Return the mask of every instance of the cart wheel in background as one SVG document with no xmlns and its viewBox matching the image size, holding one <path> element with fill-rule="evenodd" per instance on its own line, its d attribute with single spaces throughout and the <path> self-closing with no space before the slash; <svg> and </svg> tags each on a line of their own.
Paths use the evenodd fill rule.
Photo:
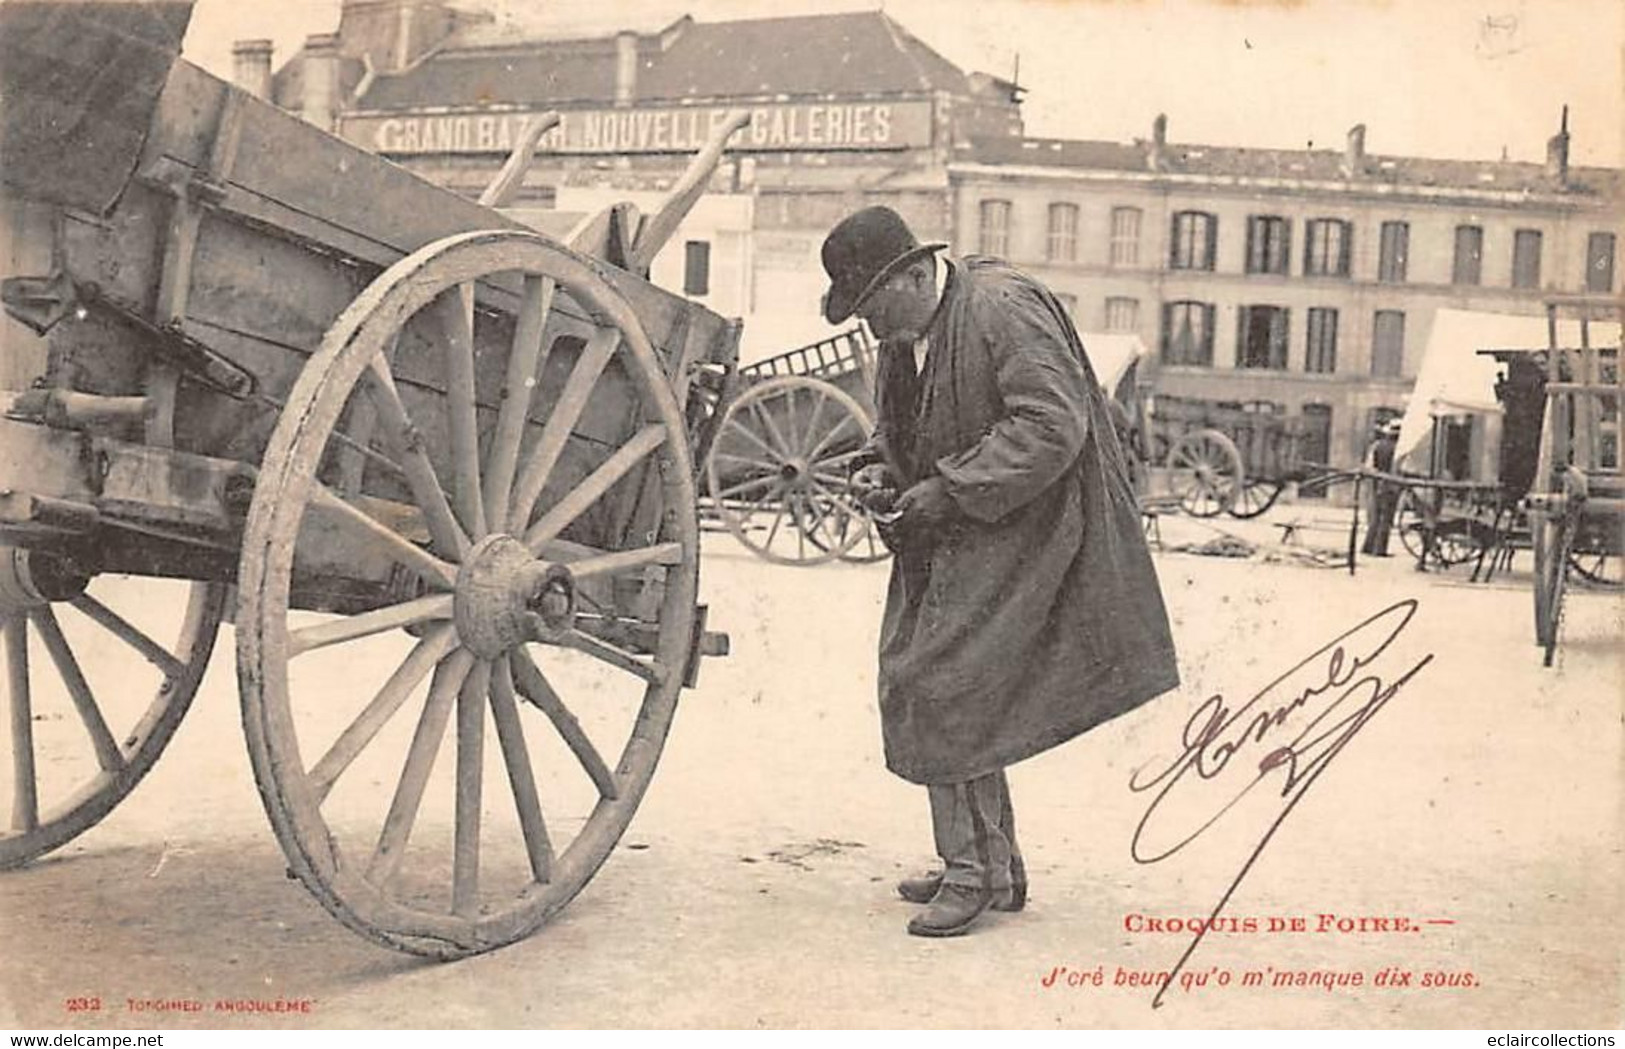
<svg viewBox="0 0 1625 1049">
<path fill-rule="evenodd" d="M 292 870 L 333 915 L 375 942 L 443 959 L 489 950 L 525 936 L 568 902 L 596 872 L 626 828 L 656 770 L 696 633 L 698 508 L 683 417 L 636 313 L 590 261 L 538 234 L 507 230 L 457 235 L 427 246 L 389 268 L 338 318 L 295 385 L 267 450 L 248 518 L 241 563 L 238 656 L 245 728 L 263 802 Z M 300 528 L 325 527 L 390 560 L 405 585 L 393 599 L 346 617 L 291 610 Z M 346 499 L 319 479 L 329 458 L 346 454 L 334 434 L 351 401 L 369 407 L 385 463 L 370 463 L 375 491 L 380 470 L 413 506 L 358 494 Z M 613 517 L 599 509 L 658 497 L 658 525 L 609 551 L 572 540 Z M 515 318 L 471 311 L 472 282 L 499 275 L 523 279 L 522 303 Z M 479 384 L 475 365 L 494 359 L 504 377 Z M 385 353 L 398 342 L 417 347 L 409 366 Z"/>
<path fill-rule="evenodd" d="M 1413 560 L 1421 559 L 1428 548 L 1428 536 L 1432 526 L 1432 515 L 1415 489 L 1407 488 L 1400 495 L 1396 504 L 1393 528 L 1403 547 Z M 1436 561 L 1436 555 L 1429 551 L 1429 561 Z"/>
<path fill-rule="evenodd" d="M 1618 589 L 1625 586 L 1625 575 L 1622 571 L 1622 558 L 1618 555 L 1599 551 L 1593 552 L 1570 551 L 1568 565 L 1570 572 L 1593 586 L 1606 589 Z"/>
<path fill-rule="evenodd" d="M 842 556 L 861 543 L 865 532 L 863 510 L 846 494 L 850 467 L 873 427 L 859 402 L 832 384 L 803 376 L 784 376 L 747 387 L 732 401 L 720 426 L 707 463 L 707 476 L 714 507 L 736 539 L 759 556 L 775 563 L 813 565 Z"/>
<path fill-rule="evenodd" d="M 100 821 L 129 794 L 153 766 L 177 730 L 202 683 L 230 592 L 224 584 L 86 573 L 67 558 L 46 552 L 0 546 L 0 637 L 4 643 L 5 745 L 12 759 L 8 793 L 0 792 L 0 870 L 19 866 L 60 847 Z M 147 420 L 145 443 L 158 447 L 173 446 L 172 417 L 159 412 Z M 155 393 L 178 382 L 175 372 L 161 368 L 147 379 Z"/>
<path fill-rule="evenodd" d="M 0 869 L 16 867 L 55 849 L 97 823 L 127 795 L 153 766 L 180 724 L 202 681 L 222 616 L 225 590 L 222 586 L 116 576 L 84 577 L 68 561 L 36 551 L 0 547 L 0 626 L 6 669 L 3 686 L 8 716 L 4 727 L 10 758 L 9 792 L 0 793 Z"/>
<path fill-rule="evenodd" d="M 1168 455 L 1167 464 L 1172 492 L 1179 498 L 1181 508 L 1196 517 L 1209 518 L 1225 512 L 1245 485 L 1244 469 L 1238 449 L 1228 436 L 1219 431 L 1208 429 L 1185 434 L 1174 445 Z"/>
<path fill-rule="evenodd" d="M 1248 479 L 1232 500 L 1227 512 L 1237 519 L 1251 519 L 1260 516 L 1271 508 L 1285 487 L 1282 482 Z"/>
</svg>

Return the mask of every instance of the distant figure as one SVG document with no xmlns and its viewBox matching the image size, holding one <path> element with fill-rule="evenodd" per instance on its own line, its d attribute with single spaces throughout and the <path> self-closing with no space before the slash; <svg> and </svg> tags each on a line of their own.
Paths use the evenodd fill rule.
<svg viewBox="0 0 1625 1049">
<path fill-rule="evenodd" d="M 1395 517 L 1401 487 L 1392 481 L 1377 479 L 1372 482 L 1368 498 L 1369 525 L 1361 552 L 1368 556 L 1389 557 L 1388 544 Z M 1399 419 L 1390 419 L 1378 425 L 1366 464 L 1370 469 L 1392 474 L 1400 425 Z"/>
</svg>

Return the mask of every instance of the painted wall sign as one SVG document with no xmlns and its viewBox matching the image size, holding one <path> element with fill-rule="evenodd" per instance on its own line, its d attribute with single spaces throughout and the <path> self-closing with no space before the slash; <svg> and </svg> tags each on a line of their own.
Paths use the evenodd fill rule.
<svg viewBox="0 0 1625 1049">
<path fill-rule="evenodd" d="M 752 151 L 885 150 L 929 146 L 932 126 L 930 102 L 860 102 L 773 104 L 751 107 L 752 123 L 738 134 L 731 149 Z M 722 106 L 563 110 L 561 123 L 541 138 L 541 151 L 570 154 L 610 154 L 688 152 L 699 150 L 732 107 Z M 536 115 L 535 111 L 475 112 L 368 114 L 343 117 L 340 133 L 348 141 L 385 155 L 440 153 L 508 153 L 525 123 Z"/>
</svg>

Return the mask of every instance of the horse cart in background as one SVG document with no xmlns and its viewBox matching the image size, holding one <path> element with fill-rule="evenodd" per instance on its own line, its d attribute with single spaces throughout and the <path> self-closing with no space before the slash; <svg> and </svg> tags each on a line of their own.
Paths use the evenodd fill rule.
<svg viewBox="0 0 1625 1049">
<path fill-rule="evenodd" d="M 1273 402 L 1260 401 L 1232 404 L 1144 391 L 1140 398 L 1142 453 L 1154 471 L 1146 504 L 1174 506 L 1195 517 L 1209 518 L 1224 513 L 1243 519 L 1260 516 L 1274 504 L 1288 483 L 1308 476 L 1300 454 L 1305 432 L 1302 419 L 1285 415 Z"/>
<path fill-rule="evenodd" d="M 861 505 L 847 490 L 852 465 L 874 426 L 875 352 L 861 326 L 738 369 L 737 389 L 719 425 L 707 462 L 711 509 L 738 540 L 757 555 L 777 563 L 812 565 L 838 558 L 873 562 L 889 555 Z"/>
<path fill-rule="evenodd" d="M 6 671 L 0 868 L 17 866 L 61 846 L 107 815 L 155 763 L 198 692 L 222 620 L 234 621 L 243 721 L 258 789 L 289 869 L 343 924 L 389 947 L 445 959 L 489 949 L 527 935 L 576 895 L 610 853 L 650 784 L 682 688 L 693 683 L 700 655 L 725 651 L 698 604 L 697 458 L 725 407 L 717 390 L 734 368 L 739 326 L 649 284 L 643 273 L 743 117 L 722 130 L 657 214 L 559 215 L 551 237 L 423 181 L 177 59 L 191 4 L 11 4 L 0 10 L 7 238 L 5 368 L 38 377 L 0 396 L 0 617 Z M 535 127 L 486 200 L 498 203 L 541 131 Z"/>
</svg>

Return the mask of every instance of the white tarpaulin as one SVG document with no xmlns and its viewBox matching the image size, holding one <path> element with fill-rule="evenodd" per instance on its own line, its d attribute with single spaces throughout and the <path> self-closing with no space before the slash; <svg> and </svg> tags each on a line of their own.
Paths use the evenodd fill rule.
<svg viewBox="0 0 1625 1049">
<path fill-rule="evenodd" d="M 1502 411 L 1493 391 L 1501 367 L 1495 359 L 1479 354 L 1483 350 L 1542 350 L 1550 344 L 1546 315 L 1515 315 L 1447 309 L 1436 311 L 1417 379 L 1403 419 L 1395 456 L 1404 457 L 1427 442 L 1435 418 L 1463 414 L 1498 414 Z M 1590 343 L 1593 347 L 1619 345 L 1620 327 L 1617 323 L 1592 322 L 1589 326 Z M 1571 348 L 1580 346 L 1578 320 L 1561 320 L 1558 329 L 1560 346 Z"/>
<path fill-rule="evenodd" d="M 1133 334 L 1111 333 L 1079 332 L 1091 365 L 1104 391 L 1110 397 L 1132 363 L 1140 358 L 1148 355 L 1149 350 L 1139 336 Z"/>
</svg>

